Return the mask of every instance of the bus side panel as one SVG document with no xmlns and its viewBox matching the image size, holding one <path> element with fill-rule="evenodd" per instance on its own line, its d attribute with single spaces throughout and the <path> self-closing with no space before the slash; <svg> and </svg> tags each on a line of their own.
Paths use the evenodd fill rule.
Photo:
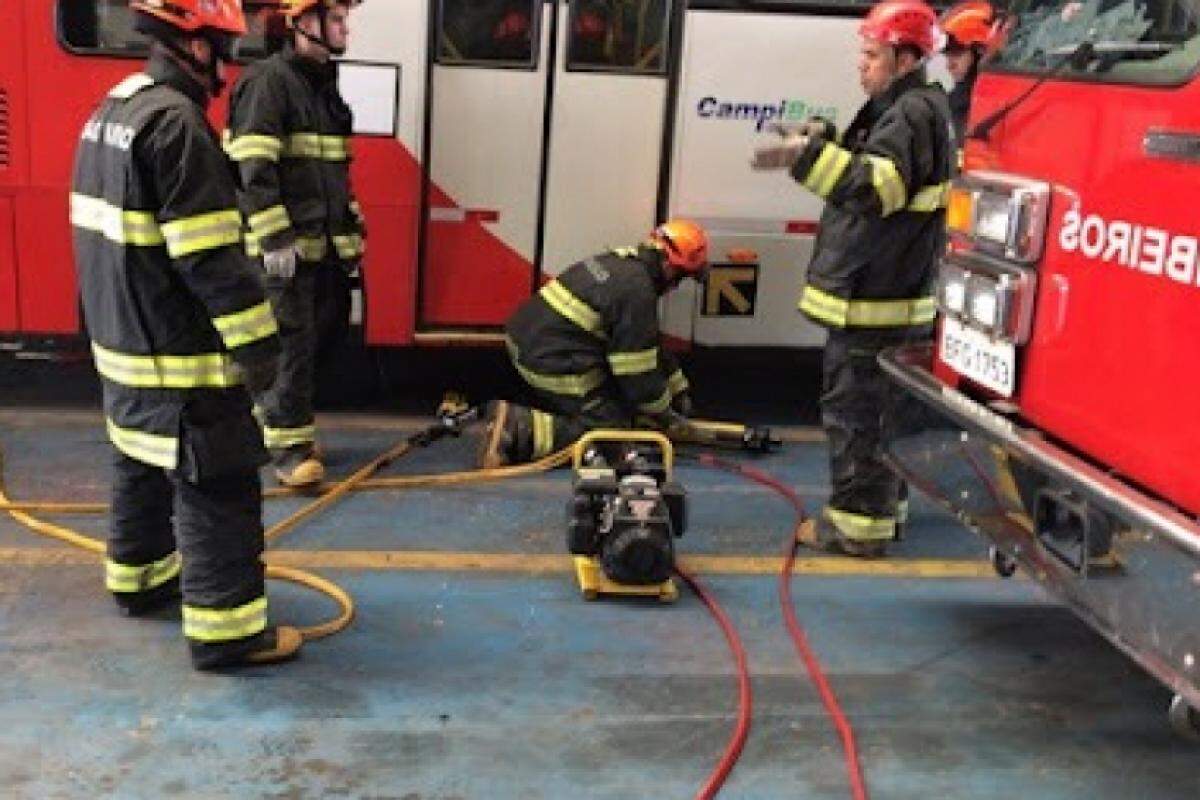
<svg viewBox="0 0 1200 800">
<path fill-rule="evenodd" d="M 563 5 L 560 14 L 558 59 L 551 130 L 549 175 L 542 271 L 553 276 L 573 263 L 609 247 L 635 244 L 645 238 L 655 221 L 663 122 L 667 86 L 666 77 L 573 71 L 564 69 L 568 52 L 569 8 Z"/>
<path fill-rule="evenodd" d="M 687 17 L 676 123 L 670 199 L 671 214 L 696 218 L 707 225 L 712 238 L 712 260 L 718 264 L 734 248 L 754 250 L 759 260 L 757 295 L 752 314 L 723 316 L 705 313 L 717 298 L 682 291 L 667 300 L 666 327 L 673 334 L 686 336 L 694 313 L 694 339 L 698 344 L 728 346 L 819 346 L 824 334 L 797 311 L 797 301 L 822 206 L 820 200 L 780 171 L 754 172 L 748 166 L 754 148 L 772 140 L 765 127 L 773 122 L 798 123 L 817 113 L 845 128 L 865 96 L 856 82 L 857 19 L 800 14 L 775 14 L 690 11 Z"/>
<path fill-rule="evenodd" d="M 10 12 L 16 17 L 6 17 L 5 24 L 13 38 L 0 47 L 0 189 L 23 186 L 28 180 L 27 98 L 29 89 L 25 76 L 25 42 L 24 13 L 22 4 L 11 5 Z"/>
<path fill-rule="evenodd" d="M 15 332 L 19 325 L 19 319 L 16 298 L 17 294 L 16 273 L 16 258 L 14 234 L 14 216 L 13 203 L 10 198 L 0 196 L 0 332 Z"/>
<path fill-rule="evenodd" d="M 363 270 L 365 312 L 362 321 L 367 345 L 399 346 L 412 344 L 416 322 L 417 256 L 420 215 L 421 169 L 419 159 L 423 121 L 428 2 L 402 2 L 366 3 L 356 9 L 351 19 L 351 48 L 348 59 L 397 67 L 396 98 L 358 98 L 376 108 L 363 110 L 355 106 L 356 126 L 365 118 L 373 118 L 383 102 L 396 104 L 395 136 L 384 136 L 378 131 L 356 137 L 352 145 L 355 159 L 352 168 L 353 188 L 367 219 L 368 241 Z"/>
<path fill-rule="evenodd" d="M 361 137 L 353 143 L 355 158 L 352 175 L 355 191 L 362 205 L 368 228 L 367 251 L 363 265 L 364 295 L 366 307 L 363 322 L 367 345 L 411 345 L 416 324 L 414 299 L 417 291 L 416 259 L 419 218 L 420 167 L 417 161 L 401 142 L 390 138 Z"/>
<path fill-rule="evenodd" d="M 29 191 L 16 204 L 19 305 L 23 332 L 71 335 L 79 332 L 78 308 L 67 200 L 75 149 L 82 126 L 101 98 L 123 77 L 140 69 L 140 62 L 132 59 L 84 57 L 67 54 L 55 39 L 53 2 L 32 1 L 26 36 L 31 87 L 28 100 L 29 129 L 37 133 L 30 141 Z"/>
<path fill-rule="evenodd" d="M 69 224 L 68 194 L 61 187 L 51 188 L 34 187 L 19 197 L 15 208 L 17 251 L 19 255 L 19 311 L 22 332 L 56 335 L 72 335 L 80 331 L 72 236 Z"/>
</svg>

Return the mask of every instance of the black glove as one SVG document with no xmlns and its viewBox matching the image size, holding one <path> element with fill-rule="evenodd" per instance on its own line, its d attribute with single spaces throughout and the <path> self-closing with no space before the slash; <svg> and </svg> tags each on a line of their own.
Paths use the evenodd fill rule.
<svg viewBox="0 0 1200 800">
<path fill-rule="evenodd" d="M 235 362 L 235 367 L 241 378 L 243 384 L 252 396 L 258 396 L 270 390 L 274 385 L 278 369 L 278 358 L 273 356 L 268 358 L 246 363 L 240 362 Z"/>
<path fill-rule="evenodd" d="M 683 390 L 674 395 L 671 400 L 670 406 L 673 411 L 684 417 L 689 417 L 692 413 L 692 402 L 689 391 Z"/>
</svg>

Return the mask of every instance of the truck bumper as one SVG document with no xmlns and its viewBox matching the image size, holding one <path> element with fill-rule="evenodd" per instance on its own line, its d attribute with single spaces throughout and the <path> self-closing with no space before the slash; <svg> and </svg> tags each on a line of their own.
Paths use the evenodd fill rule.
<svg viewBox="0 0 1200 800">
<path fill-rule="evenodd" d="M 903 477 L 993 543 L 994 558 L 1019 564 L 1024 571 L 1194 708 L 1200 708 L 1200 522 L 1026 428 L 938 381 L 930 371 L 933 355 L 930 345 L 912 345 L 885 352 L 879 361 L 891 380 L 901 387 L 898 427 L 888 439 L 888 460 Z"/>
</svg>

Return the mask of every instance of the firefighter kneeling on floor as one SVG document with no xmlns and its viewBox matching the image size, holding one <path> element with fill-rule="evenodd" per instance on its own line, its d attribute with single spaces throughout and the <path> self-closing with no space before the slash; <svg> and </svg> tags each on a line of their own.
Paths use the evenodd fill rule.
<svg viewBox="0 0 1200 800">
<path fill-rule="evenodd" d="M 263 563 L 262 495 L 258 469 L 267 460 L 247 391 L 270 385 L 279 348 L 277 328 L 256 267 L 245 255 L 234 180 L 217 136 L 204 115 L 210 99 L 222 90 L 224 66 L 246 25 L 237 0 L 133 0 L 135 27 L 154 42 L 145 71 L 127 77 L 109 93 L 85 125 L 77 153 L 69 205 L 85 323 L 102 383 L 108 436 L 116 448 L 105 583 L 120 608 L 130 616 L 175 615 L 182 591 L 182 623 L 194 666 L 201 669 L 280 661 L 294 656 L 303 642 L 295 627 L 269 627 Z"/>
<path fill-rule="evenodd" d="M 640 416 L 664 430 L 690 412 L 689 385 L 672 355 L 660 346 L 658 307 L 660 297 L 689 277 L 701 281 L 708 264 L 708 240 L 704 229 L 687 220 L 673 220 L 658 226 L 640 247 L 613 250 L 572 265 L 516 311 L 506 325 L 507 345 L 512 363 L 535 397 L 535 409 L 500 400 L 490 406 L 479 461 L 484 469 L 534 460 L 566 447 L 588 431 L 605 428 L 630 429 Z"/>
<path fill-rule="evenodd" d="M 801 312 L 828 329 L 820 410 L 830 449 L 832 492 L 810 543 L 825 549 L 857 556 L 883 556 L 905 514 L 904 486 L 882 459 L 885 428 L 895 423 L 895 413 L 886 413 L 896 397 L 876 359 L 882 350 L 910 339 L 928 337 L 935 314 L 932 286 L 936 260 L 945 247 L 944 208 L 956 157 L 947 95 L 939 84 L 928 84 L 924 64 L 939 38 L 935 11 L 921 0 L 885 0 L 874 7 L 860 26 L 859 79 L 869 98 L 840 138 L 830 122 L 814 119 L 798 131 L 786 131 L 783 143 L 758 149 L 751 164 L 756 169 L 786 170 L 793 179 L 826 201 L 800 304 Z"/>
</svg>

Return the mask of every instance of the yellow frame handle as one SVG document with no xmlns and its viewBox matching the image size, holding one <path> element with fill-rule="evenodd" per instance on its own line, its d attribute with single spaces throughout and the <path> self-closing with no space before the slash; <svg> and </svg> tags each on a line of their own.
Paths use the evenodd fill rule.
<svg viewBox="0 0 1200 800">
<path fill-rule="evenodd" d="M 660 432 L 640 430 L 596 430 L 583 435 L 573 446 L 573 467 L 577 472 L 582 466 L 582 458 L 590 444 L 601 441 L 614 442 L 648 442 L 658 446 L 663 455 L 666 477 L 669 481 L 673 477 L 674 457 L 674 446 L 670 439 Z"/>
</svg>

